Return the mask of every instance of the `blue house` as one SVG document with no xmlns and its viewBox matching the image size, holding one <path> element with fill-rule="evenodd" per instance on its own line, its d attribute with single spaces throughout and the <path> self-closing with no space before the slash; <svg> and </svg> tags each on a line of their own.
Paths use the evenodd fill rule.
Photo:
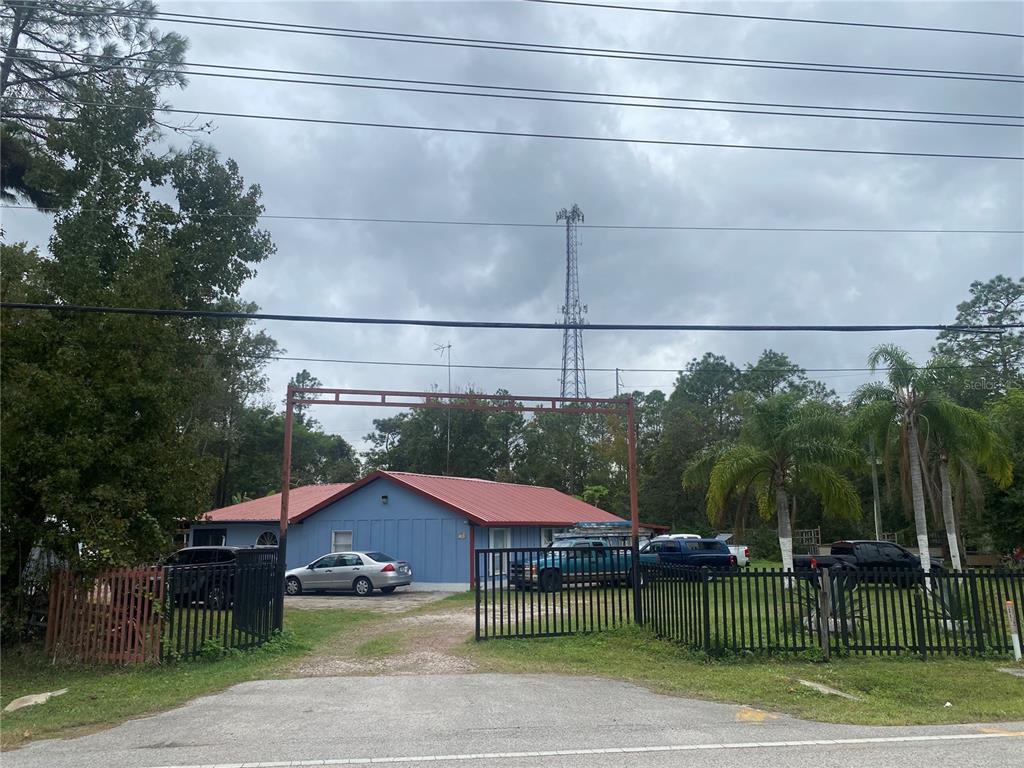
<svg viewBox="0 0 1024 768">
<path fill-rule="evenodd" d="M 623 522 L 620 518 L 554 489 L 474 479 L 385 471 L 377 471 L 352 484 L 318 485 L 299 487 L 289 492 L 289 522 L 286 558 L 288 568 L 300 567 L 331 551 L 382 551 L 412 564 L 416 589 L 467 590 L 471 584 L 472 553 L 475 549 L 513 547 L 539 547 L 551 543 L 556 532 L 580 522 Z M 212 511 L 190 528 L 189 541 L 192 546 L 218 544 L 241 546 L 276 545 L 280 514 L 280 493 Z"/>
</svg>

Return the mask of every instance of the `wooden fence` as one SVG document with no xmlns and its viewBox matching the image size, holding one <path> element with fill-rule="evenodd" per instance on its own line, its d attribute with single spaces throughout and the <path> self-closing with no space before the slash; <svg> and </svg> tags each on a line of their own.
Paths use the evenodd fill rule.
<svg viewBox="0 0 1024 768">
<path fill-rule="evenodd" d="M 156 566 L 117 569 L 92 577 L 83 577 L 64 571 L 55 572 L 52 579 L 45 645 L 46 652 L 54 658 L 81 662 L 130 663 L 156 662 L 160 660 L 162 627 L 161 607 L 164 598 L 165 579 L 163 567 Z"/>
</svg>

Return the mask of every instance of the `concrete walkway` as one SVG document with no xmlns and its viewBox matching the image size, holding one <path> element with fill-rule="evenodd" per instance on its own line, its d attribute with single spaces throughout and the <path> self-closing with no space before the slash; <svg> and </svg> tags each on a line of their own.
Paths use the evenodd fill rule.
<svg viewBox="0 0 1024 768">
<path fill-rule="evenodd" d="M 571 766 L 638 766 L 660 768 L 691 763 L 706 767 L 783 765 L 789 767 L 832 768 L 898 765 L 902 768 L 920 768 L 950 765 L 959 768 L 1019 765 L 1024 749 L 1024 723 L 893 728 L 819 724 L 742 707 L 662 696 L 626 683 L 594 678 L 524 675 L 454 674 L 442 675 L 307 678 L 246 683 L 163 714 L 130 722 L 108 731 L 76 739 L 39 742 L 3 755 L 4 768 L 85 768 L 228 767 L 297 768 L 301 766 L 396 764 L 415 767 L 448 765 L 564 768 Z"/>
</svg>

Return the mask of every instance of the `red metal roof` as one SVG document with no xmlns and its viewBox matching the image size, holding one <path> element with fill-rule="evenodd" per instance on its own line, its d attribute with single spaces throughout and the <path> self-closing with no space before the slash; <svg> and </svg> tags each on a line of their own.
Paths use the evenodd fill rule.
<svg viewBox="0 0 1024 768">
<path fill-rule="evenodd" d="M 481 525 L 531 525 L 565 527 L 581 522 L 622 522 L 619 517 L 551 488 L 475 479 L 378 470 L 355 483 L 305 486 L 293 489 L 289 495 L 289 522 L 298 522 L 378 479 L 386 478 L 420 495 L 435 501 Z M 280 518 L 280 493 L 208 512 L 203 520 L 211 522 L 275 522 Z"/>
<path fill-rule="evenodd" d="M 574 497 L 551 488 L 474 479 L 399 472 L 385 472 L 387 476 L 409 488 L 416 490 L 464 513 L 475 522 L 487 525 L 536 525 L 567 526 L 579 522 L 621 522 L 622 518 L 601 510 Z"/>
<path fill-rule="evenodd" d="M 276 522 L 280 520 L 281 493 L 272 495 L 213 510 L 204 517 L 205 522 Z M 289 494 L 289 521 L 294 521 L 296 517 L 306 515 L 323 507 L 351 485 L 349 483 L 304 486 L 292 489 Z"/>
<path fill-rule="evenodd" d="M 620 518 L 554 489 L 548 488 L 475 479 L 378 470 L 346 488 L 332 502 L 342 498 L 377 479 L 386 478 L 419 494 L 440 503 L 476 523 L 484 525 L 539 525 L 564 527 L 579 522 L 622 522 Z M 318 507 L 296 515 L 289 515 L 291 522 L 297 522 L 317 511 Z"/>
</svg>

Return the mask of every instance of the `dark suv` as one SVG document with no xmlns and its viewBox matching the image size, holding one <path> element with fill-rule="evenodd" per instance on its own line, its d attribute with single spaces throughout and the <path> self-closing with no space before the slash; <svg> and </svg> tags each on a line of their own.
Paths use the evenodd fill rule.
<svg viewBox="0 0 1024 768">
<path fill-rule="evenodd" d="M 233 601 L 234 581 L 234 565 L 240 548 L 228 546 L 200 546 L 181 549 L 165 561 L 167 572 L 166 594 L 175 605 L 203 604 L 209 608 L 217 610 L 229 607 Z"/>
</svg>

